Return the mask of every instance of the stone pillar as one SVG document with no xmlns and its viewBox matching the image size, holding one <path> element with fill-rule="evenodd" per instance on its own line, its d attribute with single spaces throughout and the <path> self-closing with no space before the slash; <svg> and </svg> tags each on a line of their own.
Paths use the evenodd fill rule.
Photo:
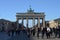
<svg viewBox="0 0 60 40">
<path fill-rule="evenodd" d="M 40 27 L 40 17 L 38 17 L 38 27 Z"/>
<path fill-rule="evenodd" d="M 35 18 L 33 18 L 33 26 L 35 26 Z"/>
<path fill-rule="evenodd" d="M 26 17 L 26 22 L 27 20 L 26 25 L 28 29 L 28 17 Z"/>
<path fill-rule="evenodd" d="M 24 24 L 23 21 L 24 23 L 23 19 L 24 20 L 22 16 L 22 30 L 24 30 Z"/>
<path fill-rule="evenodd" d="M 19 25 L 18 21 L 19 21 L 17 17 L 16 19 L 17 24 L 17 28 L 19 28 Z"/>
<path fill-rule="evenodd" d="M 23 24 L 23 20 L 24 20 L 22 16 L 22 28 L 24 25 Z"/>
<path fill-rule="evenodd" d="M 43 27 L 45 27 L 45 18 L 43 18 Z"/>
</svg>

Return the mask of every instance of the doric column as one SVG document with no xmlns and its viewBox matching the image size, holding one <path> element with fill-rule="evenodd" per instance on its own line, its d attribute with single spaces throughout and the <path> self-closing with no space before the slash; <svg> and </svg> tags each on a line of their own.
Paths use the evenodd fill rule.
<svg viewBox="0 0 60 40">
<path fill-rule="evenodd" d="M 19 28 L 19 25 L 18 21 L 19 21 L 17 17 L 16 19 L 17 24 L 17 28 Z"/>
<path fill-rule="evenodd" d="M 22 30 L 24 30 L 24 18 L 22 16 Z"/>
<path fill-rule="evenodd" d="M 28 29 L 28 17 L 26 17 L 26 22 L 27 20 L 26 25 Z"/>
<path fill-rule="evenodd" d="M 22 16 L 22 28 L 23 26 L 23 20 L 24 20 Z"/>
<path fill-rule="evenodd" d="M 33 19 L 33 26 L 35 26 L 35 16 Z"/>
<path fill-rule="evenodd" d="M 40 17 L 38 17 L 38 27 L 40 27 Z"/>
<path fill-rule="evenodd" d="M 45 18 L 43 18 L 43 27 L 45 27 Z"/>
</svg>

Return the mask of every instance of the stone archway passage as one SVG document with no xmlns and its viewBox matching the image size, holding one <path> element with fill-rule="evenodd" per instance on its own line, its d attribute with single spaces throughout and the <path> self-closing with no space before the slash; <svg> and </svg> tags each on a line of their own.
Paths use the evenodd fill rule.
<svg viewBox="0 0 60 40">
<path fill-rule="evenodd" d="M 40 26 L 40 19 L 42 19 L 43 25 L 44 28 L 45 26 L 45 16 L 44 12 L 39 12 L 41 13 L 37 12 L 33 12 L 35 11 L 30 8 L 27 12 L 23 13 L 16 13 L 16 17 L 17 27 L 18 29 L 19 24 L 18 26 L 18 22 L 21 18 L 22 19 L 22 23 L 23 25 L 23 20 L 26 19 L 27 24 L 26 24 L 28 28 L 28 19 L 32 19 L 33 21 L 33 25 L 35 25 L 35 19 L 39 20 L 37 21 L 38 25 L 39 28 Z"/>
</svg>

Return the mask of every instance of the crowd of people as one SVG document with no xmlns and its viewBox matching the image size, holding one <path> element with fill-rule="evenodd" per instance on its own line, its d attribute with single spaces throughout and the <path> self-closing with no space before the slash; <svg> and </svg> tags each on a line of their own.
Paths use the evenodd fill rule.
<svg viewBox="0 0 60 40">
<path fill-rule="evenodd" d="M 57 27 L 51 28 L 49 26 L 46 26 L 46 27 L 39 27 L 39 28 L 37 28 L 37 32 L 35 28 L 32 29 L 31 28 L 25 28 L 25 29 L 24 28 L 13 28 L 10 30 L 7 31 L 8 36 L 14 36 L 14 33 L 15 35 L 19 35 L 21 31 L 26 34 L 29 38 L 32 35 L 34 37 L 36 35 L 38 39 L 41 36 L 42 38 L 44 38 L 44 36 L 46 36 L 46 38 L 51 38 L 51 36 L 53 36 L 54 35 L 55 38 L 60 38 L 60 26 Z M 37 34 L 36 34 L 37 33 Z M 40 35 L 41 34 L 41 35 Z"/>
<path fill-rule="evenodd" d="M 56 38 L 60 38 L 60 26 L 52 28 L 51 28 L 48 26 L 44 27 L 40 28 L 42 27 L 38 28 L 37 33 L 37 35 L 38 39 L 40 35 L 39 35 L 40 33 L 42 38 L 44 38 L 44 36 L 47 38 L 51 38 L 53 36 Z M 35 35 L 36 31 L 35 29 L 34 29 L 30 31 L 34 31 L 32 32 L 33 36 Z"/>
</svg>

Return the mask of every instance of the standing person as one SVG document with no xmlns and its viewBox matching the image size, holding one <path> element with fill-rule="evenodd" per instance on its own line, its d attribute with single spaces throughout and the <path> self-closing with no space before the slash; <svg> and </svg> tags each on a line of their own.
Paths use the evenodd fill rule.
<svg viewBox="0 0 60 40">
<path fill-rule="evenodd" d="M 15 29 L 14 27 L 15 27 L 14 24 L 15 23 L 12 23 L 11 32 L 13 37 Z"/>
<path fill-rule="evenodd" d="M 11 30 L 8 30 L 7 33 L 9 37 L 10 35 Z"/>
<path fill-rule="evenodd" d="M 50 38 L 50 34 L 51 30 L 49 26 L 47 26 L 47 30 L 46 34 L 47 38 Z"/>
<path fill-rule="evenodd" d="M 30 29 L 28 27 L 28 37 L 30 37 Z"/>
<path fill-rule="evenodd" d="M 60 38 L 60 24 L 58 27 L 58 36 L 59 34 L 58 38 Z"/>
<path fill-rule="evenodd" d="M 19 35 L 20 33 L 20 29 L 18 27 L 16 30 L 16 35 Z"/>
<path fill-rule="evenodd" d="M 51 31 L 50 32 L 51 37 L 53 33 L 53 29 L 51 28 L 50 28 Z"/>
<path fill-rule="evenodd" d="M 59 36 L 58 35 L 58 27 L 54 27 L 53 30 L 55 37 Z"/>
<path fill-rule="evenodd" d="M 58 27 L 55 27 L 55 37 L 57 37 L 58 33 Z"/>
<path fill-rule="evenodd" d="M 12 35 L 13 37 L 14 35 L 14 31 L 13 27 L 11 31 Z"/>
<path fill-rule="evenodd" d="M 42 26 L 42 39 L 44 36 L 44 28 Z"/>
<path fill-rule="evenodd" d="M 42 30 L 42 38 L 44 38 L 44 36 L 46 33 L 46 27 L 43 27 Z"/>
<path fill-rule="evenodd" d="M 33 29 L 33 36 L 35 36 L 35 29 Z"/>
<path fill-rule="evenodd" d="M 31 29 L 31 35 L 33 35 L 33 29 Z"/>
<path fill-rule="evenodd" d="M 37 35 L 38 39 L 39 38 L 40 28 L 38 28 Z"/>
<path fill-rule="evenodd" d="M 15 32 L 16 36 L 18 34 L 17 30 L 18 30 L 16 27 Z"/>
</svg>

